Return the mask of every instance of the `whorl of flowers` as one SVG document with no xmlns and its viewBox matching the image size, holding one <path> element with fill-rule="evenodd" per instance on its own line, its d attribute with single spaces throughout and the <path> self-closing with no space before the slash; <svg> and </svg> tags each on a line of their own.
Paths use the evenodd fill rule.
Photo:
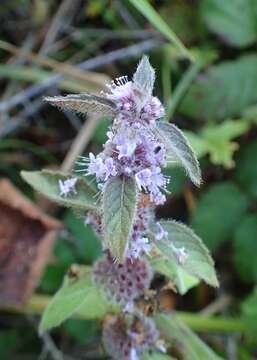
<svg viewBox="0 0 257 360">
<path fill-rule="evenodd" d="M 95 262 L 91 270 L 87 269 L 87 285 L 98 290 L 99 299 L 104 295 L 117 304 L 112 310 L 120 309 L 119 314 L 106 317 L 103 330 L 103 343 L 107 353 L 117 360 L 139 360 L 146 351 L 166 351 L 153 320 L 144 315 L 150 312 L 142 306 L 155 292 L 150 289 L 153 277 L 151 266 L 155 267 L 151 259 L 160 256 L 160 260 L 172 265 L 174 261 L 187 271 L 213 285 L 218 285 L 212 261 L 207 250 L 199 239 L 191 230 L 173 220 L 156 222 L 154 212 L 156 206 L 164 204 L 169 180 L 162 172 L 162 168 L 166 166 L 167 158 L 183 166 L 193 183 L 199 186 L 201 182 L 201 171 L 196 157 L 183 133 L 173 124 L 158 120 L 164 116 L 164 109 L 158 98 L 152 95 L 155 77 L 155 73 L 145 55 L 140 62 L 131 81 L 125 76 L 115 79 L 108 87 L 108 91 L 99 96 L 85 93 L 46 98 L 52 105 L 84 113 L 91 112 L 114 118 L 101 153 L 97 155 L 90 153 L 88 158 L 83 158 L 80 162 L 82 175 L 95 177 L 99 191 L 85 178 L 48 171 L 36 172 L 23 172 L 23 176 L 27 182 L 46 195 L 59 203 L 87 212 L 85 222 L 91 225 L 102 242 L 103 256 Z M 76 289 L 84 288 L 84 277 L 81 283 L 76 283 Z M 202 268 L 197 270 L 197 261 Z"/>
<path fill-rule="evenodd" d="M 78 97 L 74 95 L 55 99 L 56 104 L 62 106 L 62 101 L 69 102 L 69 108 L 83 111 L 83 100 L 86 106 L 103 108 L 106 114 L 115 116 L 113 123 L 107 134 L 108 139 L 103 146 L 103 151 L 97 155 L 90 153 L 88 158 L 83 158 L 80 164 L 85 166 L 80 170 L 86 175 L 95 175 L 100 194 L 99 212 L 87 212 L 85 223 L 92 225 L 97 235 L 102 239 L 104 254 L 93 266 L 93 278 L 97 286 L 103 289 L 107 297 L 121 305 L 122 312 L 104 326 L 103 335 L 103 342 L 107 353 L 117 360 L 138 360 L 144 352 L 158 347 L 159 334 L 153 321 L 137 311 L 134 303 L 139 297 L 143 297 L 151 283 L 153 275 L 151 268 L 146 259 L 145 255 L 150 255 L 152 246 L 149 236 L 149 229 L 154 220 L 154 206 L 163 204 L 166 199 L 165 192 L 169 179 L 162 174 L 161 168 L 166 166 L 167 149 L 165 144 L 156 137 L 156 121 L 164 116 L 164 109 L 158 98 L 152 95 L 155 77 L 154 71 L 147 57 L 143 57 L 131 81 L 126 77 L 119 77 L 108 86 L 108 92 L 102 94 L 102 98 L 85 94 Z M 113 178 L 134 178 L 137 189 L 137 202 L 128 242 L 125 249 L 123 262 L 113 258 L 112 253 L 105 241 L 103 214 L 101 208 L 102 194 L 104 194 L 108 183 Z M 60 183 L 60 190 L 63 196 L 72 195 L 76 190 L 71 178 L 67 183 Z M 158 222 L 154 236 L 156 241 L 167 237 L 167 233 Z M 182 249 L 177 249 L 179 261 L 186 261 L 186 252 Z"/>
<path fill-rule="evenodd" d="M 109 299 L 114 300 L 122 305 L 126 311 L 133 308 L 133 301 L 144 293 L 144 290 L 149 288 L 152 277 L 152 271 L 147 262 L 143 260 L 126 258 L 123 264 L 119 264 L 113 260 L 108 250 L 103 257 L 95 263 L 93 272 L 94 278 L 97 284 L 102 285 Z"/>
<path fill-rule="evenodd" d="M 165 166 L 166 162 L 166 151 L 164 145 L 157 140 L 153 135 L 151 129 L 155 124 L 156 120 L 164 116 L 164 108 L 157 97 L 152 96 L 152 92 L 155 78 L 154 71 L 149 62 L 147 57 L 143 57 L 131 82 L 125 77 L 118 78 L 109 85 L 109 92 L 104 93 L 105 97 L 115 103 L 117 114 L 112 127 L 107 134 L 108 138 L 101 153 L 96 156 L 90 152 L 88 161 L 87 174 L 95 175 L 100 189 L 104 189 L 104 185 L 110 177 L 120 175 L 131 176 L 135 177 L 139 191 L 149 193 L 151 201 L 158 205 L 163 204 L 166 199 L 162 190 L 165 190 L 168 180 L 161 172 L 161 167 Z"/>
<path fill-rule="evenodd" d="M 159 333 L 155 326 L 154 322 L 150 318 L 146 317 L 142 314 L 138 312 L 132 315 L 119 315 L 106 324 L 105 325 L 103 331 L 103 342 L 106 352 L 115 360 L 139 360 L 141 355 L 146 351 L 152 350 L 158 348 Z"/>
</svg>

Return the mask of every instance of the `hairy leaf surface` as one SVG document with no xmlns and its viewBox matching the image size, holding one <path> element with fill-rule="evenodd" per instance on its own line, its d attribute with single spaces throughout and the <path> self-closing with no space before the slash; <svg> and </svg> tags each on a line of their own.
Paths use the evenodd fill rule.
<svg viewBox="0 0 257 360">
<path fill-rule="evenodd" d="M 228 43 L 237 47 L 245 47 L 250 45 L 256 41 L 257 37 L 257 29 L 256 25 L 257 21 L 257 2 L 254 0 L 235 0 L 231 1 L 217 0 L 203 0 L 201 3 L 201 9 L 200 13 L 203 19 L 206 23 L 209 29 L 220 36 L 221 41 Z"/>
<path fill-rule="evenodd" d="M 220 120 L 240 114 L 249 106 L 255 104 L 257 100 L 257 55 L 253 54 L 244 55 L 236 60 L 230 61 L 225 61 L 210 67 L 193 82 L 179 107 L 179 111 L 185 115 L 198 119 L 210 120 L 215 119 Z"/>
<path fill-rule="evenodd" d="M 52 105 L 58 107 L 62 109 L 74 110 L 80 113 L 98 113 L 104 116 L 115 116 L 116 112 L 116 105 L 110 100 L 106 98 L 94 95 L 88 94 L 82 93 L 84 94 L 73 94 L 62 96 L 46 97 L 44 100 L 48 102 Z"/>
<path fill-rule="evenodd" d="M 195 276 L 203 280 L 210 285 L 214 286 L 218 286 L 218 281 L 216 275 L 213 261 L 208 250 L 201 240 L 191 229 L 184 225 L 175 221 L 170 220 L 168 221 L 161 221 L 160 223 L 164 230 L 168 232 L 168 239 L 164 238 L 160 240 L 156 241 L 156 246 L 161 252 L 163 256 L 174 261 L 174 260 L 185 270 L 190 274 Z M 188 257 L 183 263 L 179 262 L 176 255 L 175 249 L 180 249 L 184 248 Z"/>
<path fill-rule="evenodd" d="M 60 195 L 59 180 L 65 181 L 67 179 L 72 177 L 72 175 L 66 175 L 60 172 L 55 172 L 47 170 L 41 171 L 22 171 L 21 175 L 25 181 L 35 189 L 47 197 L 51 200 L 61 205 L 78 209 L 83 210 L 96 210 L 96 198 L 95 200 L 96 190 L 83 178 L 79 176 L 76 186 L 76 193 L 66 197 Z"/>
<path fill-rule="evenodd" d="M 82 317 L 86 319 L 94 319 L 103 317 L 107 311 L 112 311 L 113 305 L 108 302 L 103 295 L 98 286 L 96 286 L 92 280 L 92 277 L 90 268 L 80 269 L 79 272 L 76 276 L 69 276 L 69 273 L 63 285 L 50 301 L 43 315 L 40 325 L 40 332 L 43 332 L 51 328 L 59 325 L 75 313 L 79 312 Z"/>
<path fill-rule="evenodd" d="M 236 226 L 246 211 L 249 205 L 249 201 L 247 197 L 234 183 L 228 181 L 218 183 L 211 186 L 201 195 L 192 215 L 192 226 L 210 249 L 214 250 L 225 241 L 230 238 Z"/>
<path fill-rule="evenodd" d="M 157 128 L 155 128 L 156 135 L 164 144 L 170 156 L 176 159 L 174 160 L 183 166 L 192 181 L 195 185 L 199 186 L 201 182 L 201 173 L 198 161 L 189 143 L 186 138 L 183 134 L 181 130 L 177 128 L 174 124 L 159 122 Z"/>
<path fill-rule="evenodd" d="M 136 91 L 139 92 L 138 96 L 139 96 L 146 101 L 148 100 L 152 93 L 155 79 L 155 74 L 154 70 L 151 65 L 147 56 L 143 56 L 142 60 L 140 62 L 134 75 L 133 76 L 133 84 L 135 88 Z"/>
<path fill-rule="evenodd" d="M 136 211 L 137 199 L 137 193 L 135 179 L 123 176 L 121 177 L 113 177 L 108 180 L 105 186 L 103 198 L 103 214 L 104 236 L 105 242 L 112 254 L 118 261 L 122 262 L 124 255 L 132 229 Z"/>
</svg>

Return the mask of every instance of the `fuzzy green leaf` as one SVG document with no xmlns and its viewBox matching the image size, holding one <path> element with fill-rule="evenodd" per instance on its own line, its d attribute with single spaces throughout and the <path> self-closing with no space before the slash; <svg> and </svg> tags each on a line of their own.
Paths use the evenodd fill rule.
<svg viewBox="0 0 257 360">
<path fill-rule="evenodd" d="M 231 182 L 220 182 L 209 187 L 200 197 L 192 216 L 192 226 L 210 249 L 214 250 L 231 236 L 236 226 L 241 220 L 249 205 L 249 201 L 246 196 L 236 185 Z"/>
<path fill-rule="evenodd" d="M 123 176 L 121 177 L 113 177 L 108 180 L 104 189 L 103 200 L 103 216 L 104 236 L 105 242 L 111 253 L 118 261 L 122 262 L 127 245 L 132 229 L 136 211 L 137 199 L 137 193 L 135 179 Z"/>
<path fill-rule="evenodd" d="M 155 133 L 157 137 L 163 142 L 168 152 L 168 156 L 170 155 L 178 163 L 183 166 L 190 178 L 195 185 L 199 186 L 201 182 L 201 173 L 198 161 L 189 143 L 186 138 L 183 134 L 181 130 L 179 129 L 173 124 L 163 122 L 159 122 L 157 127 L 155 129 Z"/>
<path fill-rule="evenodd" d="M 202 359 L 207 360 L 221 360 L 222 358 L 216 355 L 212 349 L 207 346 L 204 342 L 181 321 L 174 315 L 160 314 L 155 315 L 155 320 L 158 327 L 167 339 L 173 342 L 175 339 L 184 353 L 185 359 L 196 360 Z"/>
<path fill-rule="evenodd" d="M 85 93 L 81 94 L 70 94 L 65 96 L 61 96 L 47 97 L 44 100 L 54 106 L 58 107 L 62 109 L 74 110 L 75 111 L 83 114 L 88 112 L 91 113 L 98 113 L 104 116 L 115 116 L 116 112 L 116 105 L 110 100 L 106 98 L 94 95 Z"/>
<path fill-rule="evenodd" d="M 198 278 L 203 280 L 210 285 L 214 286 L 218 286 L 218 281 L 216 275 L 213 261 L 208 250 L 199 237 L 189 228 L 185 225 L 172 220 L 167 221 L 161 221 L 160 223 L 164 230 L 168 232 L 168 237 L 160 240 L 156 241 L 156 246 L 161 252 L 163 256 L 173 261 L 175 260 L 182 268 L 190 274 Z M 179 262 L 174 250 L 184 248 L 188 258 L 184 262 Z"/>
<path fill-rule="evenodd" d="M 133 76 L 133 84 L 135 88 L 139 93 L 140 97 L 144 97 L 147 101 L 152 94 L 155 78 L 155 74 L 154 70 L 151 65 L 147 56 L 143 56 L 140 62 L 134 75 Z"/>
<path fill-rule="evenodd" d="M 223 62 L 213 66 L 209 67 L 207 71 L 197 78 L 190 87 L 179 108 L 180 112 L 188 116 L 198 119 L 210 120 L 215 119 L 221 120 L 230 117 L 236 116 L 242 113 L 247 107 L 256 103 L 257 99 L 257 58 L 256 54 L 249 54 L 243 56 L 236 60 Z"/>
<path fill-rule="evenodd" d="M 245 47 L 250 45 L 256 41 L 257 37 L 257 4 L 255 0 L 235 0 L 231 1 L 217 0 L 202 0 L 201 5 L 201 16 L 206 23 L 209 29 L 220 36 L 221 41 L 228 43 L 237 47 Z"/>
<path fill-rule="evenodd" d="M 174 261 L 172 261 L 164 257 L 160 256 L 160 257 L 150 259 L 151 266 L 158 272 L 162 274 L 172 280 L 175 284 L 178 291 L 181 295 L 184 295 L 190 289 L 195 286 L 199 284 L 199 279 L 194 276 L 191 275 L 180 266 Z"/>
<path fill-rule="evenodd" d="M 239 183 L 241 187 L 253 197 L 257 200 L 257 168 L 256 164 L 257 144 L 257 140 L 255 140 L 250 143 L 246 144 L 241 148 L 237 158 L 237 162 L 235 172 L 235 178 Z M 257 120 L 257 115 L 256 118 Z"/>
<path fill-rule="evenodd" d="M 257 214 L 250 214 L 240 219 L 236 228 L 234 238 L 234 256 L 233 256 L 237 271 L 241 279 L 248 283 L 257 283 L 257 261 L 250 261 L 252 254 L 256 254 L 257 250 L 257 243 L 256 239 L 257 229 Z"/>
<path fill-rule="evenodd" d="M 76 184 L 76 188 L 77 194 L 73 194 L 70 196 L 64 197 L 60 195 L 59 180 L 63 181 L 71 177 L 71 175 L 66 175 L 60 172 L 56 172 L 45 170 L 41 171 L 34 171 L 30 172 L 26 171 L 22 171 L 21 174 L 22 178 L 37 191 L 40 192 L 51 200 L 61 205 L 78 209 L 83 210 L 96 210 L 96 201 L 95 197 L 96 191 L 83 177 L 79 177 Z"/>
<path fill-rule="evenodd" d="M 102 318 L 108 311 L 112 311 L 113 307 L 104 297 L 100 289 L 93 282 L 90 268 L 80 269 L 79 272 L 74 278 L 67 276 L 63 285 L 50 301 L 42 317 L 40 325 L 40 331 L 41 333 L 51 328 L 59 325 L 75 313 L 79 313 L 83 318 L 87 319 Z"/>
</svg>

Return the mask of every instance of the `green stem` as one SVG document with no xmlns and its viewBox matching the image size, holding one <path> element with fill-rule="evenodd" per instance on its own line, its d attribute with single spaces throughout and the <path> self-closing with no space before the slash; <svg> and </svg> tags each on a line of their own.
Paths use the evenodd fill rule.
<svg viewBox="0 0 257 360">
<path fill-rule="evenodd" d="M 196 331 L 200 331 L 228 333 L 237 332 L 247 334 L 249 330 L 243 321 L 238 318 L 209 317 L 202 316 L 202 315 L 185 312 L 177 311 L 176 316 L 187 325 L 192 329 Z M 22 308 L 5 308 L 4 310 L 11 312 L 24 314 L 22 313 L 42 314 L 51 298 L 46 295 L 35 294 L 31 298 L 26 305 Z M 78 313 L 76 317 L 83 319 L 83 315 Z"/>
<path fill-rule="evenodd" d="M 143 15 L 147 18 L 150 23 L 163 35 L 173 44 L 174 44 L 184 57 L 189 59 L 192 62 L 196 61 L 191 53 L 184 45 L 173 31 L 158 13 L 154 8 L 148 1 L 149 0 L 129 0 L 132 5 Z"/>
<path fill-rule="evenodd" d="M 172 117 L 177 107 L 187 90 L 194 79 L 200 70 L 201 67 L 200 67 L 198 63 L 195 63 L 190 65 L 190 66 L 184 75 L 182 79 L 176 87 L 173 93 L 173 95 L 170 99 L 167 105 L 166 116 L 167 120 L 169 121 Z"/>
<path fill-rule="evenodd" d="M 186 324 L 192 329 L 196 331 L 218 332 L 227 333 L 235 332 L 246 333 L 249 331 L 247 327 L 243 321 L 238 318 L 226 318 L 215 316 L 217 317 L 206 317 L 201 315 L 184 312 L 176 312 L 177 317 Z"/>
</svg>

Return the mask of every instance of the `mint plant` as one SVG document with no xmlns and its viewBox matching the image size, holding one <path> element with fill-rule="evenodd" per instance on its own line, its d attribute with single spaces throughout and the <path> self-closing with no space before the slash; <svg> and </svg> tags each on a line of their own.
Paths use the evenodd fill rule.
<svg viewBox="0 0 257 360">
<path fill-rule="evenodd" d="M 85 318 L 103 318 L 107 313 L 111 315 L 103 323 L 103 343 L 105 350 L 114 360 L 125 360 L 150 359 L 154 352 L 158 359 L 170 359 L 168 355 L 159 355 L 168 349 L 170 338 L 180 340 L 178 334 L 183 333 L 184 325 L 175 320 L 175 314 L 169 315 L 174 318 L 173 326 L 179 327 L 177 332 L 162 325 L 161 314 L 149 314 L 139 306 L 139 302 L 152 295 L 151 284 L 155 272 L 159 272 L 173 281 L 178 290 L 182 293 L 202 279 L 211 286 L 218 286 L 213 261 L 201 240 L 191 229 L 173 219 L 156 221 L 154 207 L 164 204 L 168 193 L 165 186 L 172 180 L 162 173 L 162 169 L 177 163 L 183 167 L 194 184 L 199 186 L 201 182 L 201 174 L 198 162 L 194 153 L 183 133 L 173 124 L 165 122 L 165 111 L 159 99 L 153 95 L 155 72 L 145 55 L 140 62 L 131 81 L 126 76 L 115 79 L 100 96 L 85 94 L 49 97 L 45 100 L 55 106 L 84 113 L 96 113 L 114 118 L 113 122 L 107 134 L 108 139 L 104 145 L 101 154 L 92 154 L 79 160 L 81 173 L 65 174 L 44 170 L 40 172 L 22 172 L 22 176 L 31 186 L 59 204 L 73 208 L 85 216 L 85 223 L 91 225 L 102 242 L 103 255 L 91 268 L 73 267 L 66 277 L 62 287 L 52 299 L 43 315 L 40 327 L 41 332 L 58 325 L 76 312 Z M 200 350 L 205 359 L 218 359 L 211 349 L 197 340 L 196 359 Z M 90 179 L 93 175 L 96 180 L 96 188 Z"/>
</svg>

